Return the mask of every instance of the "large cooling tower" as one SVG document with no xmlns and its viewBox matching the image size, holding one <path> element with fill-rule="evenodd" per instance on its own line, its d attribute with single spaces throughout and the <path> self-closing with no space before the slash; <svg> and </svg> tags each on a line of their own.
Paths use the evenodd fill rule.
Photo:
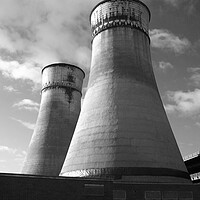
<svg viewBox="0 0 200 200">
<path fill-rule="evenodd" d="M 166 115 L 157 87 L 153 72 L 150 51 L 150 40 L 148 32 L 148 28 L 150 19 L 150 12 L 146 5 L 138 0 L 106 0 L 99 3 L 93 10 L 91 14 L 91 25 L 93 38 L 92 45 L 92 58 L 91 69 L 88 88 L 78 122 L 69 149 L 62 172 L 63 176 L 95 177 L 120 179 L 122 180 L 156 182 L 186 182 L 190 179 L 179 150 Z"/>
<path fill-rule="evenodd" d="M 29 147 L 28 152 L 23 168 L 22 173 L 26 174 L 55 176 L 59 175 L 75 128 L 78 118 L 80 112 L 81 100 L 81 96 L 82 84 L 84 76 L 84 72 L 79 68 L 75 66 L 67 64 L 61 63 L 57 63 L 44 67 L 42 71 L 42 92 L 41 103 L 36 125 Z"/>
</svg>

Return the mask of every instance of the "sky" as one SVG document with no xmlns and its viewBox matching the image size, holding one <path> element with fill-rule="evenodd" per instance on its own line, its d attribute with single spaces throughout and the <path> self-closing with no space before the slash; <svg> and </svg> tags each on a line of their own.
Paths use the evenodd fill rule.
<svg viewBox="0 0 200 200">
<path fill-rule="evenodd" d="M 89 14 L 92 9 L 100 0 L 0 0 L 0 113 L 0 172 L 13 173 L 20 173 L 24 157 L 26 156 L 28 147 L 33 131 L 37 117 L 41 98 L 40 94 L 41 84 L 41 69 L 45 66 L 57 62 L 64 62 L 74 64 L 80 67 L 85 71 L 86 75 L 83 88 L 86 90 L 90 68 L 91 50 L 91 36 L 89 20 Z M 161 97 L 180 150 L 183 157 L 200 150 L 200 22 L 200 0 L 142 0 L 150 9 L 152 14 L 149 33 L 151 40 L 151 50 L 153 67 Z"/>
</svg>

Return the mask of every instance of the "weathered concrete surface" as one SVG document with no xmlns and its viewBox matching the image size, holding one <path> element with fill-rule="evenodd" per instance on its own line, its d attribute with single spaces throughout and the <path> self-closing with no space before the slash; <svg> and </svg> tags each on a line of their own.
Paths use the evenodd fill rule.
<svg viewBox="0 0 200 200">
<path fill-rule="evenodd" d="M 42 79 L 42 83 L 43 87 L 42 92 L 41 103 L 36 125 L 29 147 L 28 154 L 24 163 L 22 173 L 26 174 L 43 175 L 49 175 L 54 176 L 59 175 L 71 140 L 80 111 L 81 95 L 82 84 L 84 76 L 84 72 L 80 69 L 74 66 L 61 63 L 48 66 L 43 69 Z"/>
<path fill-rule="evenodd" d="M 61 175 L 68 176 L 103 177 L 121 179 L 138 182 L 142 181 L 151 182 L 186 182 L 190 179 L 179 150 L 166 115 L 157 87 L 154 76 L 151 61 L 149 39 L 145 31 L 141 28 L 129 26 L 128 20 L 115 23 L 115 18 L 110 18 L 111 22 L 107 29 L 98 28 L 92 44 L 92 60 L 88 91 L 87 91 L 79 119 L 76 128 L 65 162 Z M 124 5 L 127 1 L 112 1 Z M 96 14 L 102 15 L 101 9 Z M 105 9 L 108 13 L 110 8 Z"/>
</svg>

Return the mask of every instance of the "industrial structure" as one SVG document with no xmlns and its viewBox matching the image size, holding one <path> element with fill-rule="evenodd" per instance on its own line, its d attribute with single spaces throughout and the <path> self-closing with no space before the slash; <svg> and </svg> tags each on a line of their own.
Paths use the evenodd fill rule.
<svg viewBox="0 0 200 200">
<path fill-rule="evenodd" d="M 151 15 L 147 6 L 139 0 L 104 0 L 93 9 L 90 16 L 92 33 L 92 61 L 87 92 L 80 113 L 83 80 L 85 75 L 83 70 L 73 65 L 62 63 L 51 64 L 43 68 L 42 75 L 41 103 L 35 129 L 29 147 L 21 175 L 7 174 L 0 174 L 0 199 L 7 200 L 37 200 L 50 199 L 90 200 L 200 200 L 200 182 L 198 176 L 200 172 L 200 158 L 199 153 L 184 159 L 184 163 L 165 112 L 158 90 L 152 67 L 150 48 L 149 25 Z"/>
<path fill-rule="evenodd" d="M 190 175 L 191 179 L 193 182 L 194 183 L 200 183 L 200 151 L 196 152 L 192 154 L 185 157 L 184 158 L 184 162 Z"/>
<path fill-rule="evenodd" d="M 150 48 L 149 28 L 150 12 L 146 5 L 140 1 L 136 0 L 106 0 L 99 3 L 92 11 L 90 18 L 93 38 L 92 45 L 92 58 L 88 89 L 83 104 L 78 122 L 69 148 L 62 172 L 63 176 L 81 177 L 110 178 L 127 181 L 144 182 L 189 182 L 190 177 L 185 166 L 167 118 L 157 87 L 152 67 Z"/>
<path fill-rule="evenodd" d="M 81 103 L 81 93 L 83 80 L 84 76 L 84 72 L 79 68 L 75 66 L 67 64 L 61 63 L 54 63 L 56 64 L 49 65 L 43 68 L 42 73 L 42 80 L 41 103 L 39 113 L 37 120 L 36 125 L 29 147 L 27 156 L 25 160 L 22 172 L 24 174 L 58 176 L 62 167 L 65 158 L 67 153 L 68 148 L 77 122 L 80 111 Z"/>
<path fill-rule="evenodd" d="M 63 200 L 130 200 L 200 200 L 200 185 L 184 184 L 171 184 L 149 183 L 134 183 L 128 182 L 124 183 L 116 181 L 105 179 L 94 179 L 80 178 L 58 177 L 32 176 L 28 175 L 4 174 L 0 174 L 0 199 L 3 200 L 56 200 L 54 199 Z"/>
</svg>

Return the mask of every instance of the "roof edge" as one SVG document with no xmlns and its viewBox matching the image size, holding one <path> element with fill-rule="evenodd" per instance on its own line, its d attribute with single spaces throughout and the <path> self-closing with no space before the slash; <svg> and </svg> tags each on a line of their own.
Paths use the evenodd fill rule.
<svg viewBox="0 0 200 200">
<path fill-rule="evenodd" d="M 127 0 L 125 1 L 133 2 L 137 2 L 144 6 L 147 10 L 149 14 L 149 23 L 151 19 L 151 14 L 150 10 L 146 4 L 139 0 Z M 90 23 L 91 21 L 91 16 L 93 12 L 98 6 L 107 2 L 113 2 L 118 0 L 104 0 L 100 2 L 92 9 L 92 11 L 90 13 L 89 18 Z"/>
<path fill-rule="evenodd" d="M 44 69 L 51 67 L 54 67 L 60 65 L 58 66 L 64 67 L 68 66 L 76 68 L 83 72 L 84 78 L 85 76 L 85 72 L 83 71 L 84 70 L 79 67 L 75 65 L 67 63 L 57 62 L 59 63 L 53 63 L 46 66 L 42 68 L 41 73 L 43 74 Z"/>
</svg>

